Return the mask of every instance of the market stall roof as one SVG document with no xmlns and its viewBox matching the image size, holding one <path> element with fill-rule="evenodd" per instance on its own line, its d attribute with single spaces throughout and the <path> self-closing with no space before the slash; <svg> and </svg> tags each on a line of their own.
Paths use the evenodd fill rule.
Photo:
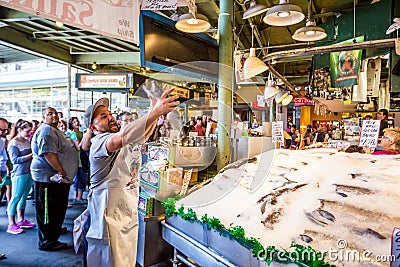
<svg viewBox="0 0 400 267">
<path fill-rule="evenodd" d="M 314 97 L 313 100 L 317 103 L 319 103 L 325 105 L 329 111 L 334 112 L 355 112 L 357 109 L 358 102 L 354 102 L 353 100 L 350 104 L 345 104 L 345 103 L 342 99 L 338 99 L 328 100 L 324 98 L 318 97 Z"/>
<path fill-rule="evenodd" d="M 114 70 L 139 72 L 144 71 L 140 68 L 139 57 L 139 47 L 131 43 L 91 32 L 64 25 L 61 31 L 53 21 L 0 6 L 0 62 L 5 63 L 28 59 L 26 53 L 36 56 L 47 56 L 51 58 L 89 69 L 94 61 L 103 65 L 96 71 L 110 71 Z M 250 48 L 252 39 L 251 30 L 251 25 L 255 25 L 255 46 L 259 49 L 256 54 L 261 57 L 273 52 L 297 48 L 315 47 L 315 42 L 298 42 L 291 37 L 298 28 L 305 26 L 306 20 L 294 25 L 279 27 L 272 26 L 263 22 L 264 13 L 249 19 L 243 19 L 243 13 L 249 9 L 250 0 L 234 0 L 234 37 L 235 47 L 242 51 Z M 325 0 L 313 0 L 311 6 L 314 19 L 320 24 L 333 17 L 338 17 L 346 13 L 352 13 L 354 7 L 359 8 L 375 5 L 382 1 L 360 0 L 343 0 L 339 1 Z M 294 61 L 289 59 L 277 61 L 275 67 L 278 71 L 287 77 L 295 76 L 295 83 L 308 83 L 308 71 L 312 63 L 310 56 L 303 58 L 298 58 Z M 221 1 L 213 0 L 195 0 L 198 12 L 207 16 L 212 26 L 208 32 L 211 36 L 216 33 L 220 11 L 219 6 Z M 289 4 L 298 5 L 306 16 L 310 0 L 291 0 Z M 279 0 L 257 0 L 257 3 L 265 5 L 269 8 L 279 4 Z M 178 7 L 177 13 L 184 14 L 188 12 L 188 7 L 183 5 Z M 171 16 L 175 11 L 163 11 L 164 15 Z M 13 53 L 9 53 L 9 48 L 18 50 Z M 300 80 L 299 75 L 304 78 Z"/>
</svg>

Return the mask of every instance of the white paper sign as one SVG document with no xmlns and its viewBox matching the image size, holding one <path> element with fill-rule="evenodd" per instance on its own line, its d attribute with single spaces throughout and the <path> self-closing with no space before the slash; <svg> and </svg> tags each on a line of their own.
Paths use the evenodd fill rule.
<svg viewBox="0 0 400 267">
<path fill-rule="evenodd" d="M 257 95 L 257 106 L 260 107 L 265 107 L 265 105 L 264 96 L 262 95 Z"/>
<path fill-rule="evenodd" d="M 378 144 L 378 139 L 380 127 L 380 120 L 363 120 L 360 139 L 359 142 L 359 146 L 362 147 L 376 148 Z"/>
<path fill-rule="evenodd" d="M 328 148 L 347 149 L 351 144 L 350 143 L 350 142 L 339 140 L 329 140 L 328 143 Z"/>
<path fill-rule="evenodd" d="M 176 10 L 178 5 L 177 0 L 143 0 L 141 8 L 141 10 Z"/>
<path fill-rule="evenodd" d="M 283 143 L 284 142 L 283 131 L 283 121 L 275 121 L 277 122 L 272 122 L 272 140 L 274 143 L 279 142 Z"/>
<path fill-rule="evenodd" d="M 34 0 L 28 1 L 0 0 L 0 4 L 9 8 L 52 20 L 62 22 L 67 25 L 75 26 L 75 27 L 93 32 L 139 44 L 139 1 L 135 0 L 112 0 L 82 1 L 60 0 L 52 1 Z"/>
</svg>

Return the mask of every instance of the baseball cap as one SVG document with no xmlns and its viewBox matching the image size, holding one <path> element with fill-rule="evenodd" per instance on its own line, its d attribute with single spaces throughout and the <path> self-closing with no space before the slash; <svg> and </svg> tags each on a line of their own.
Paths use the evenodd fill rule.
<svg viewBox="0 0 400 267">
<path fill-rule="evenodd" d="M 90 105 L 86 110 L 84 114 L 84 123 L 85 127 L 89 128 L 89 126 L 93 121 L 93 116 L 95 112 L 98 107 L 103 106 L 108 107 L 109 105 L 109 99 L 107 98 L 100 98 L 94 105 Z"/>
</svg>

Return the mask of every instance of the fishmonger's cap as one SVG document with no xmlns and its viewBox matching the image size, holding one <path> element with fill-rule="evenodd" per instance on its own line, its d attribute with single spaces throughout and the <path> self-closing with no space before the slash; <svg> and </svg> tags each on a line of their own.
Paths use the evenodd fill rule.
<svg viewBox="0 0 400 267">
<path fill-rule="evenodd" d="M 109 99 L 107 98 L 100 98 L 94 105 L 90 105 L 86 110 L 84 114 L 84 123 L 86 128 L 89 128 L 89 126 L 93 121 L 93 116 L 95 112 L 98 107 L 103 106 L 108 107 L 109 105 Z"/>
</svg>

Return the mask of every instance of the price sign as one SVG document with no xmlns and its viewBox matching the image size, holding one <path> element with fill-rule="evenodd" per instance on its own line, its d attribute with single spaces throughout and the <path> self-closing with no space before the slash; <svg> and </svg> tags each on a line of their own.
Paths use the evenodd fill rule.
<svg viewBox="0 0 400 267">
<path fill-rule="evenodd" d="M 361 147 L 376 148 L 378 144 L 378 140 L 380 125 L 380 120 L 363 120 L 363 121 L 359 143 L 360 148 Z"/>
<path fill-rule="evenodd" d="M 277 122 L 272 122 L 272 140 L 274 143 L 279 142 L 283 143 L 284 142 L 283 131 L 283 121 L 275 121 Z"/>
<path fill-rule="evenodd" d="M 177 0 L 143 0 L 142 3 L 141 10 L 176 10 L 178 5 L 177 4 Z"/>
</svg>

